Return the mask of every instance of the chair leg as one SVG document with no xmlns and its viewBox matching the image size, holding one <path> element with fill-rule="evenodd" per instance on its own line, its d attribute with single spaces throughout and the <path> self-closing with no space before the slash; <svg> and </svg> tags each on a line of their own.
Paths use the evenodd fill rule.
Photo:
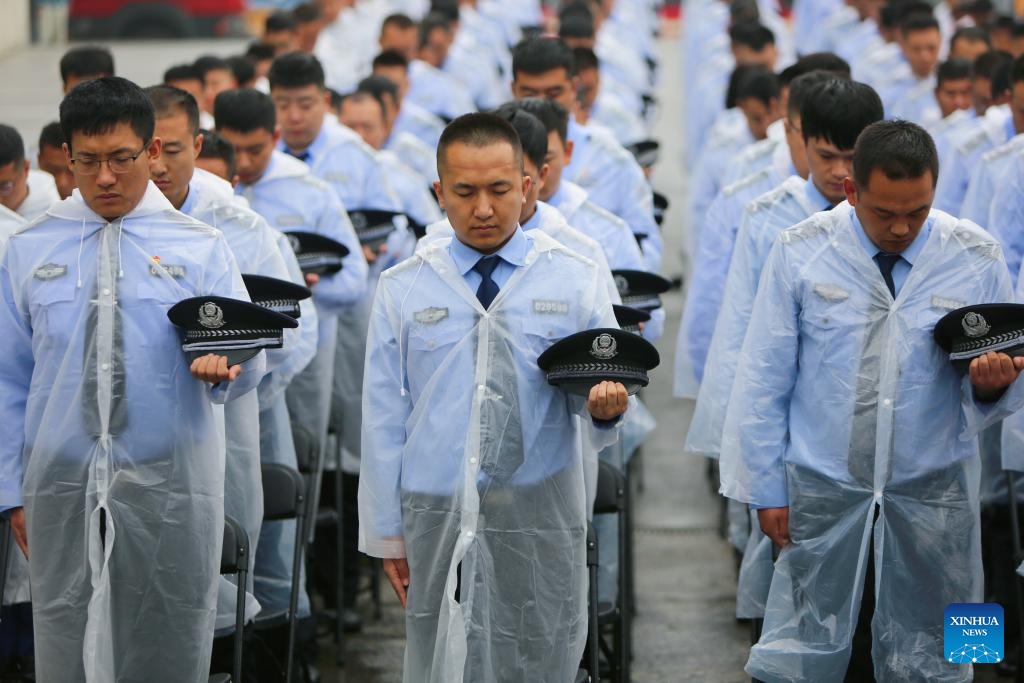
<svg viewBox="0 0 1024 683">
<path fill-rule="evenodd" d="M 345 639 L 342 615 L 344 607 L 345 546 L 344 523 L 344 487 L 342 467 L 342 452 L 340 433 L 337 439 L 337 446 L 335 452 L 335 493 L 336 527 L 336 620 L 335 624 L 336 664 L 340 666 L 344 664 L 345 658 Z"/>
<path fill-rule="evenodd" d="M 622 683 L 629 683 L 631 666 L 630 635 L 632 614 L 629 596 L 628 574 L 629 570 L 628 546 L 628 535 L 626 527 L 628 523 L 628 517 L 626 513 L 628 506 L 628 485 L 624 489 L 618 517 L 619 567 L 618 587 L 619 601 L 619 618 L 616 636 L 617 640 L 616 648 L 619 660 L 619 675 L 618 680 Z"/>
<path fill-rule="evenodd" d="M 370 585 L 374 616 L 375 620 L 379 621 L 382 617 L 381 582 L 381 573 L 380 562 L 372 562 L 370 575 L 371 585 Z"/>
<path fill-rule="evenodd" d="M 304 517 L 301 511 L 296 520 L 296 542 L 293 557 L 292 577 L 288 618 L 288 643 L 285 678 L 286 683 L 292 683 L 295 657 L 296 641 L 298 595 L 300 584 L 301 560 L 305 551 L 304 534 Z M 305 510 L 301 506 L 299 510 Z"/>
<path fill-rule="evenodd" d="M 243 650 L 245 613 L 247 570 L 243 567 L 237 574 L 236 578 L 237 582 L 235 631 L 233 645 L 232 680 L 238 683 L 242 683 Z"/>
</svg>

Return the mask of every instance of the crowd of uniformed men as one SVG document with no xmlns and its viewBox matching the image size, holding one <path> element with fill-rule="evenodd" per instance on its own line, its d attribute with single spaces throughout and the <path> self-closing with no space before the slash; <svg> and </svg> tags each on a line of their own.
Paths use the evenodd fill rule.
<svg viewBox="0 0 1024 683">
<path fill-rule="evenodd" d="M 662 270 L 661 211 L 648 179 L 658 146 L 650 138 L 660 84 L 655 49 L 659 1 L 571 0 L 545 15 L 538 1 L 319 0 L 266 16 L 264 35 L 242 55 L 168 66 L 163 83 L 144 88 L 118 77 L 109 50 L 73 47 L 60 62 L 65 98 L 31 156 L 17 130 L 0 124 L 0 495 L 11 531 L 0 638 L 5 676 L 44 681 L 199 681 L 232 665 L 236 591 L 219 573 L 224 515 L 240 523 L 252 547 L 243 621 L 296 610 L 298 646 L 292 656 L 287 618 L 246 637 L 246 680 L 278 680 L 290 656 L 297 676 L 316 681 L 316 612 L 358 630 L 359 551 L 377 559 L 406 612 L 405 681 L 575 681 L 588 636 L 586 530 L 599 458 L 621 468 L 654 426 L 643 404 L 611 377 L 578 397 L 549 384 L 536 358 L 556 341 L 584 330 L 615 328 L 631 283 Z M 999 601 L 1009 616 L 1004 670 L 1017 666 L 1009 486 L 1024 462 L 1022 315 L 1013 307 L 1024 242 L 1024 26 L 989 1 L 689 0 L 683 20 L 686 197 L 669 197 L 685 209 L 686 301 L 677 344 L 675 394 L 698 400 L 684 450 L 714 458 L 740 564 L 736 614 L 756 629 L 746 672 L 765 681 L 969 681 L 972 667 L 942 653 L 943 609 L 951 602 Z M 336 505 L 341 534 L 265 519 L 260 465 L 302 467 L 322 508 Z M 293 312 L 276 330 L 245 330 L 245 343 L 268 350 L 229 363 L 230 300 L 259 300 Z M 602 521 L 600 595 L 614 602 L 614 526 Z M 185 342 L 166 312 L 181 301 L 201 303 Z M 615 336 L 602 335 L 584 349 L 603 362 L 617 355 Z M 639 335 L 656 341 L 665 317 L 654 305 Z M 255 295 L 253 275 L 276 279 L 281 289 Z M 308 536 L 295 596 L 292 557 Z"/>
</svg>

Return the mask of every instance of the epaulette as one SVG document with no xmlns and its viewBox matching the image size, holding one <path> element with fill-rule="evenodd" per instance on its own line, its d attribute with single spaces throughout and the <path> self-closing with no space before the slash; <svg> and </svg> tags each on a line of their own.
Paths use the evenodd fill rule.
<svg viewBox="0 0 1024 683">
<path fill-rule="evenodd" d="M 817 215 L 815 215 L 791 227 L 786 229 L 780 234 L 778 239 L 784 244 L 789 245 L 809 239 L 827 233 L 828 226 L 823 222 L 823 218 Z"/>
<path fill-rule="evenodd" d="M 763 168 L 736 181 L 725 187 L 722 191 L 725 196 L 730 197 L 742 191 L 763 180 L 772 173 L 772 168 Z"/>
<path fill-rule="evenodd" d="M 747 204 L 746 211 L 750 214 L 754 214 L 772 207 L 776 205 L 780 199 L 790 195 L 790 190 L 789 183 L 784 183 L 761 195 Z"/>
<path fill-rule="evenodd" d="M 984 153 L 981 158 L 982 162 L 986 163 L 990 163 L 1004 157 L 1018 152 L 1024 149 L 1024 135 L 1018 135 L 1006 143 Z"/>
</svg>

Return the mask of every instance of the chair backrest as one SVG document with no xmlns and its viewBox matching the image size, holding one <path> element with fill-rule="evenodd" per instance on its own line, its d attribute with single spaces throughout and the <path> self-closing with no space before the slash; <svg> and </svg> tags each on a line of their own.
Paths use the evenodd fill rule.
<svg viewBox="0 0 1024 683">
<path fill-rule="evenodd" d="M 282 464 L 265 464 L 261 467 L 264 502 L 264 521 L 297 518 L 303 511 L 303 505 L 305 490 L 305 483 L 301 474 L 295 469 Z"/>
<path fill-rule="evenodd" d="M 588 567 L 594 567 L 598 566 L 599 555 L 598 554 L 598 539 L 595 527 L 592 522 L 587 522 L 586 550 L 586 563 Z"/>
<path fill-rule="evenodd" d="M 292 422 L 292 431 L 293 441 L 296 453 L 298 470 L 302 473 L 310 473 L 314 466 L 320 447 L 318 440 L 311 430 L 300 424 Z"/>
<path fill-rule="evenodd" d="M 220 570 L 220 574 L 233 574 L 248 568 L 248 558 L 250 551 L 248 535 L 240 523 L 229 516 L 225 516 L 224 532 Z"/>
<path fill-rule="evenodd" d="M 626 479 L 623 473 L 613 465 L 605 461 L 598 461 L 598 473 L 597 488 L 593 512 L 599 514 L 617 513 L 625 510 Z"/>
</svg>

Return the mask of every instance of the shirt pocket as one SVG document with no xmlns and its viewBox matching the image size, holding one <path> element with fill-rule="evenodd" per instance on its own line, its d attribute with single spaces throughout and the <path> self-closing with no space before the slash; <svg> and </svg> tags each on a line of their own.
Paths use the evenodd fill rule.
<svg viewBox="0 0 1024 683">
<path fill-rule="evenodd" d="M 169 277 L 148 275 L 134 284 L 118 283 L 122 290 L 120 301 L 123 311 L 122 323 L 127 331 L 132 328 L 139 333 L 133 336 L 144 347 L 165 349 L 170 351 L 181 346 L 181 332 L 167 319 L 167 311 L 178 302 L 194 295 Z"/>
<path fill-rule="evenodd" d="M 76 328 L 88 313 L 88 310 L 76 311 L 77 293 L 83 292 L 81 301 L 85 301 L 84 288 L 78 288 L 75 280 L 68 276 L 60 279 L 43 282 L 37 285 L 31 295 L 29 304 L 34 338 L 39 340 L 45 348 L 59 348 L 68 346 Z"/>
<path fill-rule="evenodd" d="M 423 324 L 416 324 L 409 329 L 407 343 L 407 357 L 406 370 L 409 386 L 415 395 L 419 394 L 431 379 L 449 360 L 450 356 L 462 340 L 473 334 L 472 329 L 468 330 L 449 321 L 447 323 Z M 469 354 L 468 358 L 473 359 L 474 350 L 463 350 L 462 354 Z"/>
<path fill-rule="evenodd" d="M 562 315 L 550 315 L 532 314 L 521 318 L 520 325 L 524 342 L 533 358 L 537 357 L 555 343 L 575 332 L 580 331 L 569 324 L 574 321 L 568 314 Z"/>
<path fill-rule="evenodd" d="M 855 371 L 858 366 L 856 359 L 861 359 L 867 350 L 862 347 L 868 320 L 851 299 L 827 300 L 813 295 L 805 304 L 801 317 L 800 354 L 800 372 L 825 372 L 834 377 L 846 378 L 852 367 Z"/>
</svg>

